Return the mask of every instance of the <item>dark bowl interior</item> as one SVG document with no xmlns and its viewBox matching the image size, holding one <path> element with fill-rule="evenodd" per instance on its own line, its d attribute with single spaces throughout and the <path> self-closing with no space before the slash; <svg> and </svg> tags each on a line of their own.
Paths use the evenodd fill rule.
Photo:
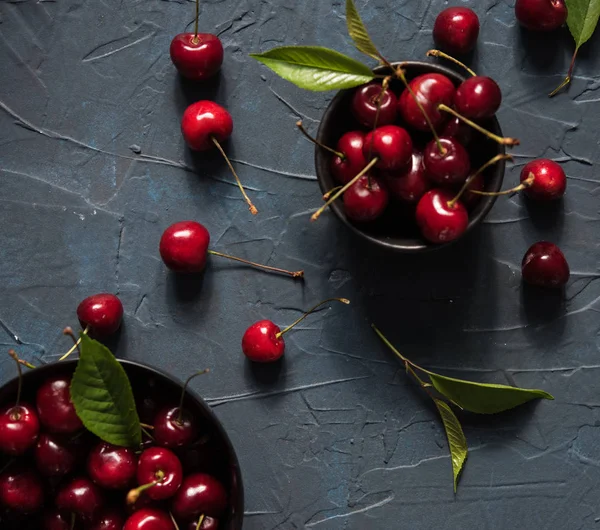
<svg viewBox="0 0 600 530">
<path fill-rule="evenodd" d="M 212 474 L 224 484 L 229 495 L 229 506 L 227 514 L 221 519 L 219 530 L 238 530 L 242 528 L 244 508 L 242 479 L 238 459 L 231 443 L 223 427 L 208 405 L 193 391 L 187 390 L 184 405 L 193 415 L 200 425 L 203 443 L 179 453 L 185 473 L 198 470 Z M 152 367 L 125 360 L 120 360 L 129 378 L 138 404 L 137 408 L 142 422 L 151 422 L 154 409 L 164 405 L 178 404 L 181 395 L 182 383 Z M 76 366 L 76 361 L 66 361 L 49 364 L 23 374 L 23 387 L 22 402 L 34 403 L 36 390 L 47 378 L 62 375 L 72 375 Z M 3 529 L 31 529 L 42 527 L 33 522 L 33 517 L 29 516 L 14 520 L 6 521 L 0 518 L 0 524 Z M 0 405 L 13 403 L 16 396 L 18 380 L 14 378 L 0 389 Z M 0 464 L 3 468 L 7 461 L 6 457 Z M 50 495 L 47 491 L 46 505 Z M 121 499 L 125 493 L 119 492 Z"/>
<path fill-rule="evenodd" d="M 330 206 L 337 217 L 357 235 L 386 249 L 409 253 L 421 252 L 441 248 L 453 243 L 439 244 L 430 243 L 422 238 L 412 215 L 403 215 L 400 209 L 388 206 L 383 216 L 371 223 L 356 223 L 348 218 L 345 214 L 342 201 L 338 200 Z M 354 118 L 350 109 L 353 90 L 342 90 L 334 97 L 325 112 L 318 131 L 317 138 L 321 144 L 334 147 L 342 135 L 347 131 L 365 129 Z M 472 168 L 477 168 L 496 155 L 505 152 L 505 148 L 474 131 L 474 136 L 468 150 L 470 154 Z M 454 71 L 438 65 L 424 62 L 395 63 L 396 66 L 402 64 L 409 80 L 426 73 L 436 73 L 445 74 L 457 87 L 465 78 Z M 315 158 L 317 177 L 323 194 L 338 185 L 330 170 L 331 154 L 317 146 Z M 469 225 L 462 237 L 473 230 L 485 217 L 494 204 L 496 197 L 482 196 L 479 202 L 469 213 Z M 499 191 L 502 185 L 506 163 L 502 161 L 484 171 L 485 191 Z M 496 118 L 479 122 L 483 127 L 500 136 L 502 132 Z M 430 140 L 432 136 L 412 132 L 413 140 L 417 146 Z M 393 91 L 398 95 L 403 91 L 402 81 L 394 80 L 390 85 Z M 379 74 L 387 74 L 390 70 L 384 66 L 374 70 Z"/>
</svg>

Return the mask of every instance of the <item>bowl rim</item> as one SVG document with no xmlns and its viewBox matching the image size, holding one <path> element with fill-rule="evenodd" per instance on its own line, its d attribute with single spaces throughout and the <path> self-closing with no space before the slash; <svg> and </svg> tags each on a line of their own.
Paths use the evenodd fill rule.
<svg viewBox="0 0 600 530">
<path fill-rule="evenodd" d="M 400 243 L 388 241 L 365 232 L 356 224 L 350 221 L 345 214 L 339 200 L 331 204 L 330 208 L 342 223 L 364 240 L 383 248 L 401 253 L 413 254 L 424 253 L 445 248 L 461 240 L 478 226 L 488 214 L 497 200 L 497 196 L 482 196 L 483 207 L 475 215 L 469 216 L 469 224 L 463 234 L 456 239 L 442 244 L 436 244 L 423 241 L 419 244 Z M 399 62 L 391 62 L 392 66 L 402 66 L 410 72 L 411 68 L 420 69 L 428 69 L 433 73 L 440 73 L 447 76 L 456 84 L 463 82 L 467 77 L 447 67 L 424 61 L 403 61 Z M 320 143 L 324 143 L 325 129 L 328 122 L 332 117 L 340 101 L 353 89 L 339 90 L 329 103 L 322 116 L 316 138 Z M 326 186 L 325 179 L 320 170 L 324 157 L 328 156 L 322 149 L 315 145 L 315 165 L 317 180 L 323 194 L 330 190 Z M 505 173 L 506 161 L 502 160 L 493 167 L 494 175 L 500 174 L 496 184 L 488 189 L 488 191 L 497 192 L 501 190 Z M 490 130 L 495 134 L 503 136 L 498 119 L 494 116 L 490 119 L 491 125 Z M 379 65 L 372 70 L 377 74 L 384 74 L 389 71 L 389 67 L 385 65 Z M 504 145 L 498 144 L 498 154 L 505 154 L 507 149 Z"/>
</svg>

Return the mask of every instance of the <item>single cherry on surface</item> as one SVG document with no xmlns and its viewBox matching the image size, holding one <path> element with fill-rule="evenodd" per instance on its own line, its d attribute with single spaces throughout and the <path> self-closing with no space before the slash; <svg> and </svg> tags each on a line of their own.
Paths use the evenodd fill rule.
<svg viewBox="0 0 600 530">
<path fill-rule="evenodd" d="M 153 508 L 143 508 L 131 515 L 125 523 L 123 530 L 175 530 L 175 526 L 170 516 L 167 512 Z"/>
<path fill-rule="evenodd" d="M 37 512 L 42 508 L 44 501 L 44 494 L 43 485 L 38 475 L 28 469 L 17 468 L 12 470 L 12 465 L 9 469 L 0 474 L 0 504 L 16 513 L 27 514 Z"/>
<path fill-rule="evenodd" d="M 526 252 L 522 261 L 522 278 L 528 283 L 535 286 L 550 288 L 559 288 L 564 286 L 568 281 L 570 277 L 570 269 L 567 261 L 563 253 L 558 246 L 550 242 L 545 241 L 541 241 L 532 245 Z"/>
<path fill-rule="evenodd" d="M 97 485 L 106 489 L 121 489 L 130 486 L 136 475 L 137 467 L 137 460 L 134 451 L 128 448 L 116 446 L 105 442 L 99 442 L 89 453 L 87 464 L 87 471 L 89 476 Z"/>
<path fill-rule="evenodd" d="M 184 478 L 180 488 L 177 492 L 172 500 L 171 506 L 172 512 L 176 519 L 184 521 L 188 521 L 193 519 L 197 520 L 202 515 L 218 518 L 224 513 L 227 507 L 227 494 L 221 482 L 212 476 L 204 473 L 194 473 Z"/>
<path fill-rule="evenodd" d="M 346 304 L 350 304 L 349 300 L 342 298 L 332 298 L 323 301 L 316 305 L 291 324 L 282 330 L 274 323 L 269 320 L 261 320 L 251 325 L 245 332 L 242 339 L 242 350 L 247 358 L 255 362 L 259 362 L 263 363 L 276 361 L 283 356 L 285 348 L 285 343 L 283 339 L 283 335 L 292 329 L 320 307 L 330 302 L 336 301 Z"/>
<path fill-rule="evenodd" d="M 391 195 L 393 197 L 404 203 L 412 204 L 416 204 L 426 191 L 430 189 L 432 185 L 426 174 L 423 164 L 423 156 L 420 151 L 414 150 L 412 156 L 412 161 L 407 170 L 395 172 L 385 172 L 383 176 L 386 187 Z"/>
<path fill-rule="evenodd" d="M 370 129 L 376 126 L 380 126 L 393 124 L 396 118 L 397 110 L 397 99 L 394 93 L 388 87 L 384 88 L 381 83 L 371 82 L 356 89 L 352 98 L 351 109 L 354 116 L 360 124 Z"/>
<path fill-rule="evenodd" d="M 344 211 L 347 217 L 357 222 L 367 222 L 374 221 L 382 215 L 389 201 L 389 194 L 386 188 L 382 183 L 379 178 L 368 174 L 360 177 L 351 187 L 347 189 L 343 196 Z"/>
<path fill-rule="evenodd" d="M 119 328 L 122 322 L 123 314 L 123 307 L 121 301 L 116 295 L 108 293 L 99 293 L 86 298 L 81 302 L 77 308 L 77 315 L 83 329 L 88 328 L 91 335 L 98 336 L 105 336 L 114 334 Z"/>
<path fill-rule="evenodd" d="M 385 170 L 398 170 L 406 167 L 410 161 L 413 149 L 411 137 L 404 128 L 394 125 L 384 125 L 367 134 L 363 147 L 363 154 L 369 161 L 377 157 L 376 167 Z"/>
<path fill-rule="evenodd" d="M 530 30 L 537 31 L 551 31 L 557 29 L 567 21 L 568 10 L 564 0 L 516 0 L 515 7 L 515 14 L 517 19 L 521 25 Z"/>
<path fill-rule="evenodd" d="M 367 165 L 367 160 L 364 153 L 364 145 L 366 134 L 361 131 L 349 131 L 342 136 L 337 144 L 336 149 L 343 157 L 335 155 L 332 159 L 331 164 L 331 171 L 335 179 L 342 184 L 346 184 Z"/>
<path fill-rule="evenodd" d="M 499 86 L 492 78 L 485 76 L 475 76 L 467 79 L 460 84 L 456 91 L 454 101 L 455 110 L 466 118 L 473 119 L 482 119 L 489 118 L 495 115 L 501 104 L 502 98 L 502 94 Z"/>
<path fill-rule="evenodd" d="M 423 155 L 423 164 L 428 175 L 431 180 L 439 184 L 445 184 L 450 185 L 462 183 L 467 179 L 471 166 L 468 152 L 455 138 L 439 137 L 439 143 L 435 140 L 430 141 L 426 146 Z M 439 151 L 441 146 L 443 152 Z"/>
<path fill-rule="evenodd" d="M 471 51 L 475 46 L 479 34 L 480 26 L 479 20 L 475 12 L 467 7 L 454 6 L 447 8 L 440 13 L 435 20 L 433 31 L 433 37 L 437 45 L 450 53 L 457 54 L 465 54 Z"/>
<path fill-rule="evenodd" d="M 119 510 L 109 508 L 102 511 L 97 515 L 89 526 L 86 526 L 86 530 L 122 530 L 125 523 L 125 519 Z"/>
<path fill-rule="evenodd" d="M 565 172 L 559 164 L 549 159 L 538 159 L 527 163 L 523 168 L 520 175 L 521 182 L 524 182 L 532 173 L 534 177 L 533 184 L 525 190 L 525 194 L 532 199 L 540 201 L 550 201 L 560 199 L 565 194 L 567 182 Z"/>
<path fill-rule="evenodd" d="M 58 509 L 65 512 L 72 513 L 84 520 L 88 521 L 92 521 L 104 504 L 104 499 L 100 490 L 91 480 L 86 477 L 76 477 L 61 486 L 57 494 L 56 501 L 56 505 Z"/>
<path fill-rule="evenodd" d="M 216 35 L 208 33 L 200 33 L 196 34 L 187 32 L 175 36 L 170 45 L 170 54 L 172 62 L 182 76 L 192 80 L 204 80 L 214 76 L 220 69 L 223 61 L 224 51 L 221 41 Z"/>
<path fill-rule="evenodd" d="M 37 468 L 42 475 L 49 477 L 60 477 L 68 474 L 72 472 L 78 460 L 81 449 L 81 445 L 78 440 L 71 440 L 65 435 L 50 433 L 41 433 L 34 448 L 34 456 Z"/>
<path fill-rule="evenodd" d="M 181 484 L 183 475 L 182 465 L 177 455 L 167 448 L 159 447 L 150 447 L 142 452 L 138 460 L 137 479 L 139 486 L 128 493 L 127 498 L 127 503 L 132 504 L 136 502 L 141 494 L 143 493 L 153 500 L 163 500 L 173 496 Z"/>
<path fill-rule="evenodd" d="M 38 388 L 36 399 L 37 412 L 41 423 L 45 427 L 51 432 L 69 434 L 76 432 L 84 426 L 76 413 L 75 408 L 71 400 L 70 391 L 71 377 L 57 376 L 47 380 Z"/>
<path fill-rule="evenodd" d="M 417 206 L 416 213 L 416 221 L 425 239 L 434 243 L 444 243 L 452 241 L 461 236 L 465 231 L 468 225 L 468 214 L 466 208 L 458 201 L 453 201 L 454 195 L 451 191 L 443 189 L 434 189 L 429 191 L 422 197 Z"/>
</svg>

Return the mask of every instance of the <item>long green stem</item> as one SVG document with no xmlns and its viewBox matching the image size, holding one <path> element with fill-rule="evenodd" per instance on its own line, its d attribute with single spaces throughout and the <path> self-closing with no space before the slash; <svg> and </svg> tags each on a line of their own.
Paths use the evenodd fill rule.
<svg viewBox="0 0 600 530">
<path fill-rule="evenodd" d="M 180 424 L 182 423 L 183 415 L 183 405 L 186 391 L 188 386 L 192 379 L 200 375 L 208 374 L 210 370 L 208 368 L 191 375 L 185 382 L 182 391 L 180 399 L 178 411 L 178 415 L 176 421 Z"/>
<path fill-rule="evenodd" d="M 342 160 L 346 160 L 346 155 L 319 142 L 308 133 L 304 127 L 302 122 L 303 121 L 299 120 L 295 123 L 297 127 L 304 136 L 311 142 L 317 146 L 323 149 L 328 151 L 338 157 Z"/>
<path fill-rule="evenodd" d="M 511 189 L 501 191 L 497 192 L 487 192 L 476 190 L 470 190 L 470 192 L 478 195 L 489 196 L 495 196 L 506 195 L 516 193 L 523 190 L 528 188 L 534 184 L 535 176 L 531 171 L 526 180 L 519 185 Z"/>
<path fill-rule="evenodd" d="M 70 336 L 73 339 L 74 343 L 73 347 L 62 356 L 59 358 L 59 362 L 64 360 L 71 355 L 74 351 L 79 349 L 79 345 L 81 342 L 81 337 L 76 339 L 71 328 L 68 327 L 63 330 L 63 334 Z M 86 326 L 82 334 L 87 334 L 89 330 L 89 326 Z"/>
<path fill-rule="evenodd" d="M 202 525 L 205 518 L 205 516 L 204 514 L 200 516 L 198 523 L 196 527 L 196 530 L 200 530 Z"/>
<path fill-rule="evenodd" d="M 472 77 L 478 75 L 471 69 L 462 62 L 447 54 L 439 50 L 433 49 L 426 53 L 427 56 L 432 56 L 442 58 L 452 62 L 466 70 Z"/>
<path fill-rule="evenodd" d="M 301 278 L 305 275 L 303 270 L 297 271 L 290 271 L 283 269 L 269 266 L 261 264 L 247 260 L 234 256 L 226 254 L 209 249 L 207 252 L 213 255 L 226 258 L 259 268 L 265 270 L 285 274 L 293 277 L 294 278 Z"/>
<path fill-rule="evenodd" d="M 316 305 L 304 314 L 294 322 L 276 334 L 276 337 L 279 338 L 283 335 L 289 331 L 298 324 L 320 307 L 328 303 L 335 301 L 340 302 L 346 304 L 350 304 L 350 300 L 343 298 L 331 298 L 323 301 Z"/>
<path fill-rule="evenodd" d="M 9 355 L 16 363 L 18 371 L 18 380 L 17 395 L 15 405 L 15 407 L 18 407 L 20 403 L 22 388 L 22 370 L 20 362 L 19 364 L 19 359 L 16 353 L 13 349 L 10 349 L 8 353 Z"/>
<path fill-rule="evenodd" d="M 572 57 L 568 72 L 566 77 L 560 85 L 549 94 L 549 97 L 553 97 L 559 93 L 562 89 L 571 83 L 575 62 L 579 48 L 576 48 L 574 53 Z"/>
</svg>

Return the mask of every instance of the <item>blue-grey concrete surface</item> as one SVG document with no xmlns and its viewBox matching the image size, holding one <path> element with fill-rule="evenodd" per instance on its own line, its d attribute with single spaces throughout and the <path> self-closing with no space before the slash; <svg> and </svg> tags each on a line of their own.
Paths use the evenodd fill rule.
<svg viewBox="0 0 600 530">
<path fill-rule="evenodd" d="M 181 378 L 208 366 L 212 375 L 196 380 L 192 386 L 207 398 L 231 435 L 246 479 L 246 529 L 592 529 L 600 527 L 600 281 L 600 179 L 595 170 L 600 132 L 598 37 L 583 47 L 570 92 L 551 100 L 545 95 L 562 80 L 573 48 L 567 29 L 550 36 L 533 36 L 517 27 L 511 0 L 468 1 L 481 18 L 482 28 L 472 67 L 499 80 L 505 95 L 499 116 L 505 133 L 522 139 L 515 166 L 507 172 L 506 184 L 517 183 L 519 169 L 529 158 L 545 156 L 562 162 L 569 178 L 565 201 L 553 207 L 530 207 L 522 197 L 501 198 L 477 235 L 447 251 L 417 257 L 384 255 L 359 243 L 330 213 L 311 225 L 308 215 L 320 202 L 311 146 L 293 127 L 299 116 L 313 132 L 331 95 L 301 92 L 246 56 L 282 44 L 321 44 L 357 56 L 346 35 L 342 0 L 203 0 L 200 29 L 219 33 L 226 49 L 221 78 L 198 88 L 181 83 L 167 53 L 171 38 L 193 23 L 194 2 L 147 0 L 5 0 L 0 3 L 0 291 L 0 348 L 16 347 L 27 360 L 49 362 L 70 345 L 60 332 L 65 325 L 76 326 L 75 308 L 83 297 L 102 290 L 120 294 L 126 313 L 123 330 L 114 347 L 118 356 L 153 364 Z M 451 375 L 545 389 L 557 398 L 484 419 L 461 414 L 471 451 L 457 495 L 452 494 L 451 467 L 445 436 L 435 409 L 369 328 L 373 321 L 413 360 Z M 306 270 L 305 283 L 212 259 L 201 285 L 177 282 L 158 258 L 158 241 L 165 226 L 182 219 L 197 219 L 211 230 L 212 248 L 278 266 Z M 376 42 L 391 60 L 420 59 L 432 45 L 431 30 L 436 14 L 447 4 L 439 0 L 357 1 Z M 178 126 L 185 105 L 200 98 L 212 98 L 231 110 L 236 128 L 227 148 L 260 213 L 252 218 L 218 155 L 194 156 L 185 148 Z M 348 296 L 353 305 L 330 307 L 288 335 L 285 361 L 276 367 L 251 366 L 241 355 L 240 339 L 248 324 L 266 317 L 287 325 L 311 304 L 330 296 Z M 521 286 L 519 263 L 528 245 L 543 238 L 561 245 L 574 272 L 564 297 L 529 292 Z M 1 381 L 15 376 L 12 363 L 1 360 Z"/>
</svg>

